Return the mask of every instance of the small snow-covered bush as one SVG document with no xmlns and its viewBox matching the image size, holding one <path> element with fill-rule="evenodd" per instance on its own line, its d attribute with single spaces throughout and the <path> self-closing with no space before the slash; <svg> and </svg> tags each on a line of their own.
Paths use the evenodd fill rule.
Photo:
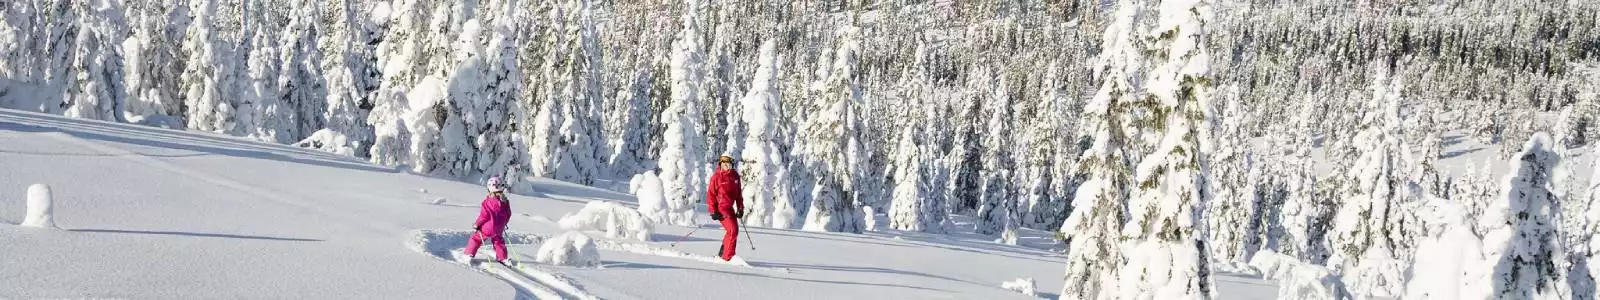
<svg viewBox="0 0 1600 300">
<path fill-rule="evenodd" d="M 1030 296 L 1039 296 L 1036 292 L 1036 282 L 1031 278 L 1018 278 L 1014 280 L 1002 283 L 1002 288 L 1018 292 Z"/>
<path fill-rule="evenodd" d="M 869 206 L 862 206 L 863 212 L 864 231 L 878 231 L 879 219 L 877 213 L 873 207 Z"/>
<path fill-rule="evenodd" d="M 54 222 L 53 217 L 53 194 L 49 186 L 42 184 L 33 184 L 28 188 L 27 211 L 24 221 L 19 225 L 31 227 L 52 228 L 58 228 Z"/>
<path fill-rule="evenodd" d="M 638 188 L 635 192 L 638 200 L 638 212 L 653 223 L 659 223 L 667 221 L 669 214 L 666 203 L 662 182 L 653 172 L 644 172 L 639 180 Z"/>
<path fill-rule="evenodd" d="M 575 214 L 567 214 L 560 219 L 559 224 L 562 229 L 578 231 L 586 230 L 603 231 L 608 238 L 629 238 L 641 241 L 649 241 L 653 226 L 644 216 L 637 211 L 616 203 L 607 201 L 591 201 L 585 207 Z"/>
<path fill-rule="evenodd" d="M 549 239 L 545 240 L 538 250 L 535 260 L 540 263 L 563 266 L 588 267 L 598 266 L 601 260 L 597 247 L 593 239 L 582 233 L 574 231 L 570 231 Z"/>
<path fill-rule="evenodd" d="M 1279 283 L 1278 299 L 1349 299 L 1350 296 L 1341 280 L 1324 267 L 1304 263 L 1294 258 L 1271 251 L 1264 250 L 1256 253 L 1250 262 L 1251 266 L 1259 270 L 1268 279 L 1275 280 Z"/>
</svg>

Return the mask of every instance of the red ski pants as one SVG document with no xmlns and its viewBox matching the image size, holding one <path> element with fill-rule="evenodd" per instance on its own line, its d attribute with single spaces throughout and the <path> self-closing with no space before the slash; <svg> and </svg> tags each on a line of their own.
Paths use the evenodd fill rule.
<svg viewBox="0 0 1600 300">
<path fill-rule="evenodd" d="M 492 242 L 495 252 L 497 261 L 505 261 L 507 258 L 507 251 L 504 239 L 499 235 L 486 238 Z M 465 250 L 465 254 L 469 257 L 474 257 L 479 247 L 481 247 L 483 241 L 486 237 L 480 232 L 475 232 L 471 237 Z"/>
<path fill-rule="evenodd" d="M 739 229 L 738 219 L 733 217 L 731 214 L 724 214 L 721 223 L 725 230 L 721 251 L 721 258 L 726 261 L 731 259 L 735 254 Z"/>
</svg>

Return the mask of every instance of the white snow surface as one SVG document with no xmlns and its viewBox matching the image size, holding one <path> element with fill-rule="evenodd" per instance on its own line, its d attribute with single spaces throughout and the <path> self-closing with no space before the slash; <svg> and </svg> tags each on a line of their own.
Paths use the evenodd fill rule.
<svg viewBox="0 0 1600 300">
<path fill-rule="evenodd" d="M 58 228 L 54 221 L 53 212 L 53 195 L 52 191 L 48 185 L 40 184 L 34 184 L 28 187 L 27 208 L 27 213 L 23 221 L 20 225 L 29 227 Z"/>
<path fill-rule="evenodd" d="M 431 204 L 419 197 L 481 199 L 481 185 L 422 176 L 310 149 L 253 142 L 240 138 L 0 110 L 0 199 L 23 199 L 27 184 L 44 183 L 55 189 L 58 231 L 16 227 L 26 209 L 23 201 L 0 201 L 0 298 L 117 298 L 198 299 L 276 298 L 307 299 L 489 299 L 558 297 L 584 299 L 855 299 L 869 296 L 881 299 L 1034 299 L 995 284 L 1018 278 L 1059 278 L 1066 261 L 1054 252 L 1035 248 L 1060 247 L 1049 232 L 1022 229 L 1019 246 L 997 244 L 972 232 L 959 216 L 949 236 L 889 230 L 859 234 L 815 232 L 751 227 L 741 233 L 738 258 L 728 263 L 714 257 L 723 232 L 720 225 L 704 222 L 680 244 L 670 245 L 696 228 L 660 225 L 649 242 L 594 236 L 599 268 L 556 266 L 535 262 L 544 241 L 567 232 L 549 219 L 579 211 L 591 201 L 602 200 L 633 207 L 635 196 L 545 179 L 528 179 L 518 191 L 537 190 L 538 195 L 510 194 L 514 214 L 505 237 L 516 268 L 474 268 L 449 259 L 463 247 L 479 208 L 476 203 Z M 1219 272 L 1216 277 L 1218 293 L 1223 299 L 1272 299 L 1276 291 L 1271 282 Z M 1054 299 L 1063 286 L 1060 280 L 1037 281 L 1039 297 Z M 708 282 L 729 282 L 718 289 L 706 289 Z"/>
</svg>

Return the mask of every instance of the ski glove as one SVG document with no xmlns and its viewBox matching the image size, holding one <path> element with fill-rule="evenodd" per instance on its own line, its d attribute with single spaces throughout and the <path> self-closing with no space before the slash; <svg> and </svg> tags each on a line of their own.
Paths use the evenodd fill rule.
<svg viewBox="0 0 1600 300">
<path fill-rule="evenodd" d="M 481 231 L 481 225 L 478 225 L 474 226 L 474 228 L 475 233 L 477 231 Z"/>
<path fill-rule="evenodd" d="M 710 215 L 712 219 L 718 221 L 722 220 L 722 216 L 723 217 L 720 213 L 711 213 Z"/>
<path fill-rule="evenodd" d="M 733 216 L 734 218 L 739 219 L 743 219 L 743 213 L 741 212 L 735 212 Z"/>
</svg>

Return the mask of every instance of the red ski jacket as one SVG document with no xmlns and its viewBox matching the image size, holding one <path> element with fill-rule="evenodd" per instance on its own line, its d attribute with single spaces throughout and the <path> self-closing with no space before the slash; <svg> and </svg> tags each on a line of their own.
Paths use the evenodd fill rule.
<svg viewBox="0 0 1600 300">
<path fill-rule="evenodd" d="M 744 205 L 742 197 L 741 179 L 738 173 L 734 169 L 717 170 L 710 179 L 707 194 L 707 200 L 708 212 L 716 212 L 721 214 L 731 216 L 735 212 L 740 212 L 744 211 Z"/>
</svg>

